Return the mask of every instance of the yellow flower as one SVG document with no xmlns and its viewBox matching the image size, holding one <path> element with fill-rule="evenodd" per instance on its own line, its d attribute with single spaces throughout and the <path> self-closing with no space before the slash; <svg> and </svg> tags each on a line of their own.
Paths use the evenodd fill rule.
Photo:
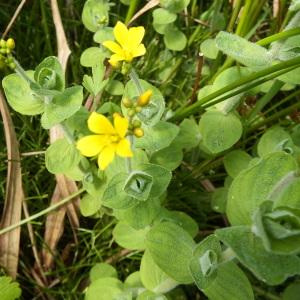
<svg viewBox="0 0 300 300">
<path fill-rule="evenodd" d="M 128 129 L 129 124 L 127 119 L 122 117 L 118 114 L 114 114 L 113 118 L 114 120 L 114 126 L 104 115 L 93 112 L 90 116 L 88 120 L 88 128 L 95 134 L 83 137 L 77 143 L 77 147 L 81 154 L 88 157 L 92 157 L 98 155 L 98 164 L 101 170 L 104 170 L 113 160 L 116 154 L 122 157 L 132 157 L 133 155 L 131 150 L 130 143 L 126 138 L 126 133 Z"/>
<path fill-rule="evenodd" d="M 113 32 L 117 43 L 113 41 L 107 41 L 103 42 L 104 46 L 114 53 L 110 58 L 109 63 L 113 66 L 117 65 L 118 61 L 124 61 L 131 62 L 134 57 L 138 57 L 144 55 L 146 52 L 145 46 L 141 43 L 145 33 L 145 29 L 141 26 L 137 27 L 132 27 L 128 29 L 122 22 L 118 21 L 114 28 Z"/>
</svg>

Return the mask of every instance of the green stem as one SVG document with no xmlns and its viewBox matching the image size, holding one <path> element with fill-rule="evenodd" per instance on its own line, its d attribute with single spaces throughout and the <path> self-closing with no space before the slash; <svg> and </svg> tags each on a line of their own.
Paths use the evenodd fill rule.
<svg viewBox="0 0 300 300">
<path fill-rule="evenodd" d="M 141 0 L 131 0 L 130 3 L 125 20 L 125 24 L 127 25 L 130 21 L 134 14 L 140 1 Z"/>
<path fill-rule="evenodd" d="M 285 109 L 279 111 L 268 118 L 264 120 L 253 125 L 247 132 L 247 134 L 251 133 L 257 129 L 268 124 L 273 122 L 275 119 L 276 121 L 280 118 L 288 115 L 300 107 L 300 102 L 298 102 L 290 106 Z"/>
<path fill-rule="evenodd" d="M 236 21 L 237 19 L 242 6 L 243 0 L 237 0 L 234 7 L 229 24 L 227 28 L 227 31 L 232 32 Z"/>
<path fill-rule="evenodd" d="M 249 124 L 255 121 L 257 114 L 262 111 L 262 110 L 271 100 L 278 92 L 284 84 L 283 82 L 276 80 L 273 84 L 268 92 L 259 100 L 254 108 L 249 115 L 248 120 L 248 122 Z"/>
<path fill-rule="evenodd" d="M 16 73 L 26 81 L 29 83 L 33 83 L 33 82 L 26 73 L 26 72 L 21 66 L 19 62 L 14 58 L 13 59 L 13 60 L 16 66 L 15 71 Z"/>
<path fill-rule="evenodd" d="M 265 46 L 272 43 L 272 42 L 294 36 L 300 34 L 300 26 L 299 28 L 295 28 L 284 31 L 281 32 L 270 36 L 260 40 L 257 42 L 255 43 L 261 46 Z"/>
<path fill-rule="evenodd" d="M 261 296 L 270 300 L 282 300 L 282 298 L 275 295 L 260 288 L 256 286 L 253 286 L 253 289 Z"/>
<path fill-rule="evenodd" d="M 134 69 L 131 69 L 130 73 L 129 74 L 130 79 L 133 81 L 136 87 L 138 92 L 140 95 L 143 94 L 143 89 L 139 80 L 139 78 L 137 74 Z"/>
<path fill-rule="evenodd" d="M 0 235 L 1 235 L 10 231 L 21 226 L 34 220 L 44 215 L 53 211 L 69 202 L 75 197 L 79 195 L 86 190 L 82 188 L 68 197 L 67 197 L 53 205 L 52 205 L 45 209 L 29 217 L 24 219 L 19 222 L 4 228 L 1 230 L 0 231 Z"/>
<path fill-rule="evenodd" d="M 189 106 L 190 107 L 180 108 L 170 120 L 179 120 L 192 114 L 196 112 L 201 109 L 204 104 L 230 91 L 250 82 L 273 73 L 276 73 L 274 78 L 278 76 L 280 70 L 280 75 L 287 72 L 291 70 L 291 67 L 295 67 L 300 65 L 300 57 L 297 57 L 290 60 L 282 62 L 259 71 L 249 75 L 228 85 L 225 87 L 216 91 L 216 92 L 210 94 L 203 98 L 202 101 L 199 101 Z M 225 96 L 223 100 L 229 97 Z"/>
</svg>

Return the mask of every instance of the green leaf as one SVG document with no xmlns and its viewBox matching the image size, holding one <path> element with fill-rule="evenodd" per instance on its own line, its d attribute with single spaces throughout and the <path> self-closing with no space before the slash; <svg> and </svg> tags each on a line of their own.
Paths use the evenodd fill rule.
<svg viewBox="0 0 300 300">
<path fill-rule="evenodd" d="M 144 136 L 141 138 L 136 138 L 136 142 L 135 144 L 137 148 L 142 148 L 148 151 L 153 152 L 168 147 L 175 138 L 179 132 L 179 127 L 171 123 L 161 121 L 152 127 L 148 127 L 144 128 Z"/>
<path fill-rule="evenodd" d="M 266 200 L 276 200 L 269 197 L 274 198 L 273 193 L 280 185 L 283 178 L 289 173 L 298 169 L 297 164 L 294 158 L 284 152 L 275 152 L 252 164 L 251 163 L 247 169 L 241 172 L 233 181 L 229 191 L 227 206 L 227 215 L 231 224 L 234 225 L 241 225 L 246 224 L 250 225 L 252 222 L 251 218 L 254 212 L 259 206 L 263 202 Z"/>
<path fill-rule="evenodd" d="M 233 227 L 225 228 L 216 230 L 215 234 L 224 244 L 231 248 L 240 262 L 245 266 L 259 279 L 270 285 L 277 285 L 282 283 L 289 277 L 300 273 L 300 258 L 294 255 L 280 255 L 271 253 L 266 251 L 262 243 L 260 238 L 256 237 L 251 231 L 250 227 L 246 226 L 235 226 Z"/>
<path fill-rule="evenodd" d="M 89 195 L 91 195 L 93 198 L 98 199 L 102 201 L 103 194 L 105 191 L 107 187 L 107 182 L 104 177 L 100 179 L 97 175 L 95 170 L 93 174 L 92 171 L 90 174 L 85 176 L 82 181 L 83 187 Z"/>
<path fill-rule="evenodd" d="M 101 107 L 97 109 L 97 112 L 103 114 L 113 115 L 113 113 L 118 112 L 116 113 L 121 113 L 121 110 L 119 106 L 112 102 L 105 102 L 104 104 L 100 106 Z"/>
<path fill-rule="evenodd" d="M 81 86 L 75 86 L 66 89 L 61 93 L 53 98 L 51 102 L 45 105 L 45 111 L 41 119 L 41 123 L 44 129 L 49 129 L 55 125 L 60 123 L 67 119 L 76 113 L 81 107 L 83 99 L 83 90 Z"/>
<path fill-rule="evenodd" d="M 102 202 L 101 201 L 99 198 L 96 198 L 88 194 L 87 194 L 81 198 L 80 201 L 80 211 L 83 216 L 86 217 L 94 215 L 98 212 L 101 207 Z"/>
<path fill-rule="evenodd" d="M 156 198 L 161 196 L 165 191 L 171 180 L 172 175 L 170 171 L 163 167 L 158 165 L 152 164 L 141 164 L 140 169 L 142 171 L 149 175 L 153 177 L 153 183 L 151 188 L 150 195 L 149 197 Z"/>
<path fill-rule="evenodd" d="M 82 13 L 82 21 L 85 27 L 90 31 L 95 32 L 104 26 L 108 24 L 109 20 L 109 4 L 107 0 L 87 0 L 84 5 Z"/>
<path fill-rule="evenodd" d="M 173 24 L 172 23 L 166 24 L 156 24 L 154 21 L 153 23 L 153 27 L 156 32 L 160 34 L 165 34 L 165 33 L 168 29 L 169 28 L 173 26 Z"/>
<path fill-rule="evenodd" d="M 93 67 L 93 66 L 101 64 L 105 58 L 105 55 L 103 51 L 98 47 L 92 47 L 85 49 L 80 58 L 80 64 L 85 67 Z"/>
<path fill-rule="evenodd" d="M 200 46 L 200 50 L 203 54 L 206 57 L 210 59 L 216 59 L 219 51 L 217 47 L 214 39 L 207 39 L 203 41 Z"/>
<path fill-rule="evenodd" d="M 127 209 L 114 210 L 114 214 L 116 218 L 123 222 L 125 222 L 135 229 L 138 230 L 142 229 L 149 225 L 151 225 L 153 221 L 159 213 L 161 209 L 160 202 L 160 198 L 151 198 L 144 202 L 138 201 L 137 205 L 131 208 Z"/>
<path fill-rule="evenodd" d="M 100 278 L 92 282 L 86 291 L 85 300 L 99 300 L 99 295 L 101 295 L 101 300 L 108 300 L 117 299 L 116 297 L 120 295 L 122 292 L 123 287 L 123 283 L 117 279 L 115 278 L 108 277 L 104 278 Z"/>
<path fill-rule="evenodd" d="M 274 196 L 274 203 L 273 208 L 287 207 L 292 209 L 299 210 L 300 212 L 300 197 L 299 199 L 300 191 L 300 178 L 296 175 L 298 174 L 289 173 L 290 176 L 285 178 L 285 184 L 281 186 L 280 190 Z"/>
<path fill-rule="evenodd" d="M 109 264 L 105 263 L 96 263 L 92 268 L 90 271 L 90 278 L 91 282 L 93 282 L 101 278 L 105 278 L 109 277 L 113 278 L 117 278 L 117 272 L 115 268 Z"/>
<path fill-rule="evenodd" d="M 138 296 L 136 300 L 168 300 L 168 298 L 166 296 L 154 293 L 150 291 L 145 291 L 138 295 Z"/>
<path fill-rule="evenodd" d="M 189 234 L 179 226 L 174 223 L 168 222 L 162 222 L 153 226 L 146 236 L 146 248 L 150 253 L 156 264 L 167 274 L 172 278 L 180 283 L 184 283 L 187 284 L 193 281 L 189 271 L 189 263 L 192 256 L 193 250 L 195 243 Z"/>
<path fill-rule="evenodd" d="M 294 152 L 293 147 L 294 149 L 294 145 L 291 137 L 284 129 L 279 126 L 274 126 L 266 131 L 262 136 L 259 141 L 257 148 L 258 156 L 262 157 L 272 152 L 285 151 L 288 153 L 292 153 Z"/>
<path fill-rule="evenodd" d="M 183 149 L 189 150 L 198 146 L 201 140 L 201 136 L 198 125 L 197 124 L 194 120 L 189 119 L 185 119 L 180 123 L 179 128 L 179 132 L 174 142 L 178 142 L 178 143 L 181 147 Z"/>
<path fill-rule="evenodd" d="M 159 1 L 161 6 L 174 13 L 178 13 L 185 9 L 189 4 L 190 2 L 190 0 L 161 0 Z"/>
<path fill-rule="evenodd" d="M 177 15 L 174 13 L 173 13 L 166 9 L 162 8 L 157 8 L 159 9 L 155 9 L 152 13 L 153 17 L 153 23 L 160 24 L 164 25 L 165 24 L 173 23 L 177 18 Z"/>
<path fill-rule="evenodd" d="M 102 62 L 100 62 L 97 64 L 92 66 L 92 77 L 87 75 L 84 75 L 83 80 L 83 86 L 94 96 L 95 96 L 102 90 L 107 86 L 108 80 L 108 79 L 103 80 L 104 76 L 105 68 Z"/>
<path fill-rule="evenodd" d="M 113 231 L 113 236 L 117 244 L 124 248 L 132 250 L 141 250 L 145 249 L 145 241 L 146 235 L 149 230 L 149 228 L 139 229 L 141 230 L 136 230 L 126 223 L 122 222 L 119 222 L 115 227 Z"/>
<path fill-rule="evenodd" d="M 13 300 L 18 299 L 21 295 L 21 289 L 19 288 L 19 284 L 16 282 L 12 282 L 12 278 L 5 276 L 1 276 L 0 279 L 0 290 L 1 300 Z"/>
<path fill-rule="evenodd" d="M 76 148 L 74 144 L 71 144 L 64 138 L 57 140 L 48 147 L 45 154 L 45 159 L 46 167 L 48 171 L 54 174 L 64 173 L 78 165 L 81 159 L 81 156 L 79 152 Z"/>
<path fill-rule="evenodd" d="M 293 282 L 287 286 L 283 292 L 282 296 L 282 300 L 297 300 L 299 299 L 300 289 L 300 283 L 298 282 Z M 300 2 L 299 4 L 299 9 L 300 7 Z"/>
<path fill-rule="evenodd" d="M 273 253 L 288 255 L 289 254 L 298 254 L 300 251 L 300 215 L 299 211 L 294 211 L 291 209 L 283 207 L 272 209 L 273 203 L 270 201 L 265 201 L 257 210 L 254 214 L 253 219 L 252 232 L 256 235 L 261 238 L 263 244 L 266 250 Z"/>
<path fill-rule="evenodd" d="M 136 199 L 130 196 L 125 192 L 124 187 L 128 177 L 128 173 L 117 173 L 108 183 L 108 184 L 104 192 L 102 200 L 103 201 L 103 205 L 114 209 L 127 209 L 133 207 L 139 203 L 140 202 Z"/>
<path fill-rule="evenodd" d="M 154 220 L 160 222 L 164 221 L 173 222 L 181 227 L 191 235 L 191 237 L 195 237 L 198 233 L 199 230 L 198 225 L 195 220 L 185 213 L 180 211 L 170 211 L 162 207 L 160 215 Z"/>
<path fill-rule="evenodd" d="M 229 113 L 225 116 L 222 112 L 215 110 L 210 110 L 203 114 L 200 120 L 199 127 L 200 133 L 202 137 L 203 144 L 210 152 L 215 153 L 219 153 L 224 151 L 228 149 L 234 145 L 240 138 L 243 130 L 241 122 L 239 118 L 233 113 Z M 218 124 L 218 126 L 215 125 Z"/>
<path fill-rule="evenodd" d="M 289 10 L 294 11 L 298 11 L 300 8 L 300 1 L 298 0 L 292 0 L 290 6 L 289 5 Z M 291 298 L 290 300 L 292 300 Z"/>
<path fill-rule="evenodd" d="M 264 67 L 272 65 L 272 55 L 264 48 L 256 44 L 250 42 L 245 39 L 234 34 L 228 33 L 223 31 L 218 33 L 216 37 L 216 44 L 217 48 L 223 52 L 237 61 L 247 66 L 254 67 Z"/>
<path fill-rule="evenodd" d="M 224 163 L 225 169 L 229 176 L 233 177 L 234 178 L 242 171 L 247 168 L 252 158 L 248 153 L 242 150 L 234 150 L 225 155 L 224 159 Z"/>
<path fill-rule="evenodd" d="M 100 43 L 101 44 L 105 41 L 111 40 L 112 42 L 114 39 L 113 28 L 109 27 L 105 27 L 100 29 L 94 34 L 93 38 L 96 43 Z"/>
<path fill-rule="evenodd" d="M 105 89 L 106 91 L 112 95 L 122 95 L 124 92 L 124 86 L 122 82 L 117 80 L 110 80 L 107 85 Z"/>
<path fill-rule="evenodd" d="M 149 174 L 145 172 L 139 171 L 134 171 L 129 174 L 129 176 L 124 187 L 124 191 L 130 196 L 140 201 L 145 201 L 148 199 L 153 183 L 153 177 Z"/>
<path fill-rule="evenodd" d="M 171 171 L 175 169 L 181 164 L 183 157 L 182 145 L 180 145 L 180 141 L 178 138 L 178 142 L 173 142 L 167 147 L 160 150 L 154 152 L 151 156 L 150 161 L 151 163 L 160 165 Z"/>
<path fill-rule="evenodd" d="M 137 114 L 137 116 L 140 120 L 142 122 L 147 126 L 152 126 L 159 122 L 164 112 L 165 108 L 165 103 L 164 98 L 160 91 L 155 87 L 147 82 L 143 80 L 139 80 L 141 86 L 144 92 L 149 89 L 152 90 L 152 94 L 150 102 L 147 106 L 143 107 L 142 111 Z M 124 92 L 124 96 L 136 102 L 138 97 L 140 93 L 137 89 L 134 82 L 131 80 L 126 84 Z M 126 109 L 122 103 L 122 113 L 127 117 L 127 107 Z"/>
<path fill-rule="evenodd" d="M 226 206 L 228 194 L 228 188 L 222 187 L 223 188 L 218 188 L 213 191 L 211 202 L 211 206 L 214 211 L 221 213 L 225 213 L 226 211 Z"/>
<path fill-rule="evenodd" d="M 174 51 L 181 51 L 185 48 L 187 43 L 187 39 L 184 33 L 181 31 L 175 26 L 170 26 L 168 27 L 167 27 L 164 33 L 164 41 L 167 48 Z"/>
<path fill-rule="evenodd" d="M 248 279 L 241 269 L 234 263 L 234 262 L 230 261 L 223 264 L 219 265 L 216 279 L 212 283 L 211 285 L 203 290 L 204 294 L 211 300 L 254 300 L 254 297 L 251 285 Z"/>
<path fill-rule="evenodd" d="M 11 74 L 7 76 L 2 80 L 2 85 L 7 99 L 10 106 L 16 111 L 22 114 L 27 115 L 36 115 L 42 113 L 44 109 L 45 104 L 43 99 L 32 91 L 28 82 L 22 78 L 17 74 Z M 31 78 L 33 78 L 33 71 L 29 71 L 25 73 Z"/>
<path fill-rule="evenodd" d="M 168 292 L 177 286 L 179 283 L 174 280 L 165 273 L 157 266 L 149 252 L 149 251 L 146 250 L 143 255 L 141 262 L 140 269 L 140 273 L 142 282 L 146 289 L 147 289 L 155 293 L 161 293 L 163 294 Z"/>
<path fill-rule="evenodd" d="M 57 57 L 53 56 L 52 56 L 45 58 L 36 68 L 34 74 L 34 78 L 37 83 L 43 88 L 52 90 L 52 89 L 60 91 L 63 91 L 65 87 L 65 81 L 64 72 L 60 63 Z"/>
<path fill-rule="evenodd" d="M 190 261 L 189 268 L 192 276 L 198 288 L 202 290 L 206 288 L 213 283 L 217 276 L 218 270 L 217 271 L 219 258 L 222 251 L 219 240 L 214 235 L 210 235 L 199 243 L 193 250 L 193 256 Z"/>
</svg>

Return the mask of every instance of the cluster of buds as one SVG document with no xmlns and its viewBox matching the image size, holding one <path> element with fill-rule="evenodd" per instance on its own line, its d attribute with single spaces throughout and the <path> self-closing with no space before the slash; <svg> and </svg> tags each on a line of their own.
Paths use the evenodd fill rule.
<svg viewBox="0 0 300 300">
<path fill-rule="evenodd" d="M 144 135 L 144 131 L 141 127 L 142 124 L 140 120 L 134 118 L 136 114 L 142 111 L 143 107 L 147 106 L 149 104 L 151 96 L 152 96 L 152 90 L 148 90 L 141 94 L 135 102 L 128 98 L 123 98 L 122 102 L 124 106 L 128 109 L 127 114 L 129 118 L 130 123 L 129 126 L 130 133 L 134 135 L 139 138 L 143 136 Z"/>
<path fill-rule="evenodd" d="M 15 47 L 15 43 L 13 39 L 11 38 L 10 38 L 5 41 L 6 40 L 2 39 L 0 41 L 0 68 L 2 68 L 5 66 L 7 66 L 12 69 L 15 69 L 16 65 L 15 66 L 14 60 L 11 54 L 12 51 Z"/>
</svg>

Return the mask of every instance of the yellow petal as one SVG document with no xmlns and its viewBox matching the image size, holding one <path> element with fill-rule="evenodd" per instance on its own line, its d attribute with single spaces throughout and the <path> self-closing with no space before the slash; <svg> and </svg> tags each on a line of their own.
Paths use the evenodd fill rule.
<svg viewBox="0 0 300 300">
<path fill-rule="evenodd" d="M 121 138 L 124 138 L 128 129 L 129 123 L 127 119 L 122 117 L 119 115 L 115 115 L 114 118 L 114 126 L 116 131 Z"/>
<path fill-rule="evenodd" d="M 122 54 L 123 50 L 122 49 L 116 42 L 110 41 L 105 41 L 104 43 L 103 41 L 103 46 L 104 46 L 114 53 L 119 54 L 123 55 Z"/>
<path fill-rule="evenodd" d="M 124 157 L 132 157 L 133 155 L 132 150 L 131 152 L 131 147 L 130 143 L 127 139 L 123 138 L 117 145 L 116 152 L 119 156 Z"/>
<path fill-rule="evenodd" d="M 126 57 L 124 55 L 114 54 L 113 54 L 109 60 L 109 63 L 113 66 L 117 66 L 119 61 L 126 60 Z"/>
<path fill-rule="evenodd" d="M 81 153 L 83 155 L 88 157 L 92 157 L 100 153 L 103 148 L 107 144 L 108 140 L 107 136 L 94 135 L 90 135 L 82 138 L 77 142 L 77 148 Z"/>
<path fill-rule="evenodd" d="M 143 37 L 144 37 L 145 31 L 144 27 L 140 26 L 138 27 L 133 27 L 129 29 L 128 39 L 127 43 L 130 50 L 133 51 L 139 46 L 142 41 Z"/>
<path fill-rule="evenodd" d="M 116 132 L 111 123 L 104 115 L 93 112 L 90 116 L 88 120 L 88 127 L 92 132 L 100 134 L 105 134 L 109 135 L 116 134 Z"/>
<path fill-rule="evenodd" d="M 116 147 L 114 144 L 109 144 L 111 145 L 106 146 L 101 152 L 98 158 L 98 164 L 101 170 L 107 169 L 106 168 L 113 160 L 115 155 Z"/>
<path fill-rule="evenodd" d="M 127 27 L 122 22 L 118 21 L 113 30 L 113 31 L 115 38 L 117 41 L 122 47 L 123 48 L 125 48 L 128 43 L 129 32 L 128 31 Z"/>
<path fill-rule="evenodd" d="M 144 55 L 146 52 L 146 50 L 144 44 L 140 44 L 132 53 L 133 57 L 136 57 Z"/>
</svg>

